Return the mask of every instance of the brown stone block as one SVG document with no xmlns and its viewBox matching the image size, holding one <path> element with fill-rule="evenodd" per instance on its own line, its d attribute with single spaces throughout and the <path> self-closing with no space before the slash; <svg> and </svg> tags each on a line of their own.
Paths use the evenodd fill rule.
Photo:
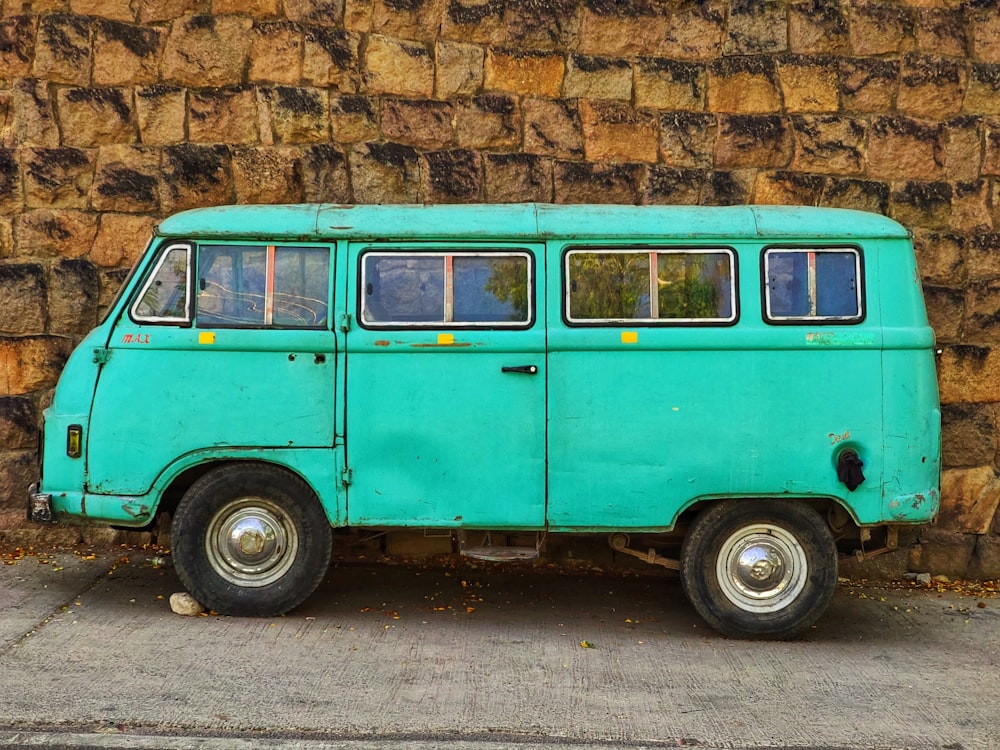
<svg viewBox="0 0 1000 750">
<path fill-rule="evenodd" d="M 54 336 L 22 336 L 16 337 L 0 336 L 0 392 L 9 395 L 24 395 L 54 386 L 72 348 L 72 342 L 66 338 Z"/>
<path fill-rule="evenodd" d="M 315 26 L 305 28 L 302 73 L 303 82 L 323 87 L 331 87 L 341 92 L 352 93 L 359 91 L 361 75 L 359 68 L 359 55 L 360 39 L 357 34 L 339 29 Z"/>
<path fill-rule="evenodd" d="M 424 45 L 372 35 L 369 39 L 364 58 L 364 79 L 367 84 L 369 93 L 381 93 L 415 97 L 430 97 L 433 91 L 434 79 L 434 69 L 433 58 Z"/>
<path fill-rule="evenodd" d="M 91 21 L 87 17 L 61 13 L 40 18 L 35 44 L 35 53 L 32 69 L 32 76 L 53 83 L 61 83 L 75 85 L 86 85 L 90 83 L 91 53 L 90 37 L 91 31 Z"/>
<path fill-rule="evenodd" d="M 0 90 L 0 148 L 10 150 L 16 145 L 14 135 L 14 119 L 13 92 L 9 90 Z"/>
<path fill-rule="evenodd" d="M 383 134 L 394 142 L 427 150 L 443 149 L 455 142 L 455 124 L 456 107 L 450 103 L 428 100 L 406 101 L 408 100 L 386 99 L 382 103 L 381 126 Z"/>
<path fill-rule="evenodd" d="M 30 73 L 34 52 L 36 25 L 36 17 L 27 15 L 8 18 L 0 18 L 0 81 L 28 77 Z"/>
<path fill-rule="evenodd" d="M 148 145 L 164 145 L 182 142 L 186 139 L 185 130 L 187 107 L 185 90 L 174 87 L 158 85 L 136 89 L 135 95 L 136 111 L 141 143 Z"/>
<path fill-rule="evenodd" d="M 971 15 L 973 23 L 972 53 L 974 59 L 981 62 L 1000 63 L 1000 14 L 996 13 L 996 8 L 985 7 L 985 8 Z"/>
<path fill-rule="evenodd" d="M 50 333 L 78 338 L 84 335 L 97 324 L 98 301 L 100 293 L 100 277 L 94 266 L 87 259 L 60 259 L 50 270 L 47 304 Z"/>
<path fill-rule="evenodd" d="M 99 218 L 97 234 L 87 256 L 91 262 L 100 267 L 109 268 L 131 267 L 141 254 L 151 234 L 156 221 L 153 217 L 130 214 L 102 213 Z"/>
<path fill-rule="evenodd" d="M 928 54 L 964 57 L 968 54 L 969 42 L 966 20 L 961 8 L 932 8 L 917 11 L 915 32 L 917 49 Z"/>
<path fill-rule="evenodd" d="M 162 156 L 161 210 L 167 214 L 190 208 L 233 203 L 234 196 L 231 156 L 228 146 L 222 145 L 203 146 L 183 144 L 164 148 Z"/>
<path fill-rule="evenodd" d="M 629 57 L 654 54 L 668 34 L 670 19 L 664 13 L 638 12 L 624 3 L 620 8 L 610 5 L 583 3 L 578 40 L 578 52 L 588 55 L 604 55 L 612 57 Z M 722 30 L 718 30 L 715 41 L 721 45 Z M 672 40 L 677 47 L 679 42 Z"/>
<path fill-rule="evenodd" d="M 1000 282 L 994 279 L 970 282 L 966 288 L 964 316 L 964 322 L 961 331 L 964 338 L 985 345 L 994 345 L 1000 343 L 1000 333 L 997 329 L 996 322 L 1000 316 Z"/>
<path fill-rule="evenodd" d="M 354 199 L 360 203 L 417 203 L 420 188 L 419 162 L 417 152 L 411 147 L 393 143 L 368 143 L 351 150 L 349 161 Z"/>
<path fill-rule="evenodd" d="M 64 147 L 51 149 L 45 148 L 24 149 L 21 156 L 25 169 L 25 204 L 31 208 L 87 208 L 90 188 L 93 181 L 96 155 L 94 151 Z"/>
<path fill-rule="evenodd" d="M 285 84 L 298 84 L 302 76 L 302 64 L 304 40 L 302 28 L 297 24 L 289 22 L 264 22 L 256 21 L 251 36 L 249 80 Z"/>
<path fill-rule="evenodd" d="M 584 148 L 587 160 L 596 162 L 613 161 L 657 163 L 658 159 L 659 136 L 657 119 L 652 115 L 621 104 L 606 102 L 595 102 L 581 101 L 580 110 L 584 139 Z"/>
<path fill-rule="evenodd" d="M 943 229 L 949 226 L 954 191 L 952 185 L 946 182 L 906 182 L 898 185 L 890 194 L 890 206 L 889 215 L 906 227 L 921 227 L 933 229 Z"/>
<path fill-rule="evenodd" d="M 39 209 L 25 212 L 15 217 L 15 241 L 20 255 L 39 257 L 79 257 L 86 254 L 96 234 L 97 214 L 69 209 L 56 210 Z"/>
<path fill-rule="evenodd" d="M 912 231 L 916 257 L 924 284 L 958 288 L 964 286 L 967 280 L 964 257 L 965 243 L 963 235 L 956 233 L 944 233 L 916 228 Z"/>
<path fill-rule="evenodd" d="M 237 203 L 246 204 L 262 204 L 299 203 L 304 201 L 304 192 L 300 174 L 300 150 L 292 147 L 259 147 L 234 150 L 232 160 L 234 182 Z"/>
<path fill-rule="evenodd" d="M 757 204 L 768 205 L 803 205 L 814 206 L 820 204 L 826 182 L 825 176 L 801 174 L 795 172 L 781 171 L 779 172 L 762 172 L 758 174 L 754 183 L 752 201 Z"/>
<path fill-rule="evenodd" d="M 145 24 L 173 20 L 183 15 L 196 12 L 207 12 L 208 8 L 206 0 L 138 0 L 138 23 Z"/>
<path fill-rule="evenodd" d="M 566 98 L 576 98 L 632 101 L 632 67 L 626 60 L 578 55 L 571 55 L 564 82 L 563 93 Z"/>
<path fill-rule="evenodd" d="M 945 151 L 944 156 L 946 176 L 958 180 L 974 180 L 979 177 L 982 163 L 983 120 L 974 116 L 962 116 L 944 124 L 944 141 Z"/>
<path fill-rule="evenodd" d="M 71 88 L 59 90 L 57 96 L 60 126 L 64 144 L 71 146 L 94 146 L 118 143 L 134 143 L 136 139 L 136 125 L 132 103 L 132 92 L 126 89 L 112 88 Z"/>
<path fill-rule="evenodd" d="M 285 16 L 292 21 L 311 24 L 334 26 L 342 25 L 344 18 L 344 5 L 343 0 L 283 0 Z"/>
<path fill-rule="evenodd" d="M 1000 64 L 972 64 L 963 105 L 963 111 L 979 115 L 1000 115 Z"/>
<path fill-rule="evenodd" d="M 0 454 L 0 508 L 8 508 L 12 506 L 21 511 L 21 524 L 25 523 L 24 506 L 27 488 L 31 483 L 38 480 L 39 474 L 36 454 L 33 449 L 32 450 L 6 451 Z"/>
<path fill-rule="evenodd" d="M 709 66 L 708 85 L 708 109 L 714 112 L 749 113 L 760 113 L 781 112 L 782 103 L 773 59 L 765 57 L 734 57 L 716 60 Z"/>
<path fill-rule="evenodd" d="M 466 203 L 482 201 L 483 179 L 483 170 L 481 157 L 477 152 L 463 149 L 454 149 L 423 154 L 421 197 L 425 203 Z"/>
<path fill-rule="evenodd" d="M 962 291 L 951 288 L 924 285 L 923 289 L 928 318 L 939 344 L 954 343 L 960 340 L 965 316 L 965 296 Z"/>
<path fill-rule="evenodd" d="M 792 168 L 797 171 L 815 172 L 839 175 L 859 174 L 863 168 L 863 154 L 867 132 L 864 121 L 848 117 L 808 115 L 791 118 L 796 145 Z"/>
<path fill-rule="evenodd" d="M 550 159 L 522 153 L 509 153 L 505 154 L 487 154 L 483 157 L 484 165 L 484 174 L 485 200 L 490 203 L 531 202 L 539 202 L 548 203 L 554 200 L 553 166 Z"/>
<path fill-rule="evenodd" d="M 512 41 L 508 21 L 505 17 L 505 3 L 493 2 L 482 2 L 482 0 L 453 0 L 447 4 L 440 28 L 440 33 L 443 38 L 453 41 L 468 42 L 485 45 L 506 45 Z"/>
<path fill-rule="evenodd" d="M 700 113 L 677 112 L 663 114 L 660 119 L 661 149 L 663 162 L 670 167 L 691 168 L 712 168 L 714 161 L 714 153 L 718 126 L 716 116 L 712 114 Z"/>
<path fill-rule="evenodd" d="M 306 148 L 301 159 L 301 181 L 304 193 L 304 201 L 311 202 L 351 203 L 353 200 L 347 167 L 348 163 L 345 154 L 330 144 L 318 144 Z"/>
<path fill-rule="evenodd" d="M 698 205 L 703 190 L 707 174 L 700 170 L 671 168 L 657 165 L 649 167 L 642 193 L 642 203 L 649 205 Z"/>
<path fill-rule="evenodd" d="M 497 90 L 530 96 L 538 96 L 555 98 L 560 95 L 565 74 L 566 63 L 563 55 L 540 52 L 525 52 L 513 50 L 491 49 L 487 51 L 484 69 L 484 85 L 487 90 Z"/>
<path fill-rule="evenodd" d="M 990 280 L 1000 277 L 1000 234 L 994 233 L 973 233 L 965 236 L 965 242 L 964 246 L 966 270 L 969 280 L 974 281 Z"/>
<path fill-rule="evenodd" d="M 333 140 L 339 143 L 350 143 L 375 139 L 379 134 L 378 118 L 372 100 L 363 96 L 340 96 L 332 99 L 330 115 Z"/>
<path fill-rule="evenodd" d="M 989 531 L 1000 502 L 1000 480 L 992 466 L 987 465 L 974 468 L 950 469 L 942 472 L 941 481 L 942 498 L 945 498 L 938 520 L 939 528 L 970 534 L 984 534 Z"/>
<path fill-rule="evenodd" d="M 866 59 L 846 59 L 841 61 L 841 85 L 842 105 L 844 110 L 862 112 L 885 112 L 894 109 L 899 80 L 899 61 L 874 58 Z"/>
<path fill-rule="evenodd" d="M 976 537 L 976 543 L 967 573 L 968 577 L 973 580 L 995 580 L 1000 579 L 1000 537 L 995 530 L 994 533 L 981 535 Z"/>
<path fill-rule="evenodd" d="M 69 0 L 70 9 L 75 14 L 86 16 L 95 16 L 118 21 L 131 22 L 135 20 L 135 14 L 130 0 Z"/>
<path fill-rule="evenodd" d="M 557 162 L 554 167 L 554 185 L 555 203 L 606 203 L 635 204 L 639 203 L 646 167 L 640 164 L 602 164 L 579 162 Z"/>
<path fill-rule="evenodd" d="M 997 403 L 1000 390 L 1000 351 L 989 347 L 961 344 L 944 346 L 938 364 L 938 376 L 942 404 L 961 403 Z"/>
<path fill-rule="evenodd" d="M 374 0 L 344 0 L 343 10 L 344 28 L 350 31 L 362 33 L 368 33 L 371 29 L 373 13 L 373 4 Z"/>
<path fill-rule="evenodd" d="M 0 396 L 0 445 L 4 445 L 5 451 L 24 450 L 34 450 L 37 443 L 38 424 L 31 400 L 22 396 Z"/>
<path fill-rule="evenodd" d="M 275 140 L 285 143 L 312 143 L 328 141 L 330 136 L 329 97 L 327 89 L 299 87 L 278 87 L 262 90 L 261 93 L 268 106 L 268 117 Z"/>
<path fill-rule="evenodd" d="M 481 90 L 484 78 L 484 68 L 485 52 L 481 46 L 442 41 L 435 46 L 435 57 L 436 65 L 434 94 L 438 99 L 448 99 L 458 96 L 475 94 Z"/>
<path fill-rule="evenodd" d="M 912 10 L 894 5 L 870 3 L 859 3 L 848 6 L 847 15 L 850 45 L 854 55 L 879 55 L 909 51 L 914 45 L 914 28 L 915 24 Z"/>
<path fill-rule="evenodd" d="M 526 98 L 523 103 L 524 117 L 524 151 L 531 154 L 567 159 L 582 158 L 584 153 L 582 128 L 578 103 L 569 101 Z"/>
<path fill-rule="evenodd" d="M 237 14 L 245 14 L 257 18 L 274 17 L 280 13 L 282 5 L 282 0 L 212 0 L 212 13 L 216 15 Z"/>
<path fill-rule="evenodd" d="M 91 205 L 95 210 L 134 213 L 153 212 L 159 209 L 159 152 L 152 149 L 127 146 L 107 146 L 100 149 L 97 162 L 96 175 L 91 193 Z"/>
<path fill-rule="evenodd" d="M 165 42 L 165 35 L 155 28 L 138 26 L 117 21 L 101 20 L 96 25 L 93 55 L 93 80 L 96 85 L 115 86 L 155 83 L 159 76 L 159 65 Z"/>
<path fill-rule="evenodd" d="M 163 57 L 162 68 L 162 81 L 200 88 L 230 86 L 242 84 L 250 46 L 253 21 L 248 17 L 228 16 L 196 15 L 177 19 L 172 23 Z"/>
<path fill-rule="evenodd" d="M 993 230 L 993 222 L 990 208 L 991 200 L 991 187 L 989 182 L 984 180 L 971 180 L 954 183 L 949 227 L 954 231 L 971 232 L 988 232 Z"/>
<path fill-rule="evenodd" d="M 20 209 L 23 203 L 23 195 L 20 172 L 17 156 L 12 149 L 0 148 L 0 210 L 12 213 Z"/>
<path fill-rule="evenodd" d="M 403 2 L 396 0 L 374 0 L 372 15 L 371 32 L 387 36 L 415 40 L 432 41 L 436 39 L 450 0 L 407 0 Z"/>
<path fill-rule="evenodd" d="M 841 54 L 846 50 L 848 43 L 848 27 L 841 0 L 811 0 L 807 2 L 791 2 L 788 9 L 789 49 L 795 54 Z"/>
<path fill-rule="evenodd" d="M 868 175 L 873 178 L 892 180 L 906 179 L 932 181 L 942 177 L 944 149 L 942 126 L 902 117 L 878 117 L 873 119 L 870 130 L 868 152 Z"/>
<path fill-rule="evenodd" d="M 708 60 L 716 57 L 726 37 L 726 19 L 730 4 L 719 0 L 702 0 L 701 2 L 677 4 L 677 9 L 666 17 L 666 28 L 664 33 L 657 37 L 657 44 L 653 47 L 647 47 L 639 51 L 640 55 L 652 55 L 683 60 Z"/>
<path fill-rule="evenodd" d="M 20 262 L 0 261 L 0 308 L 4 311 L 0 321 L 0 334 L 30 334 L 45 330 L 46 319 L 44 306 L 42 302 L 45 296 L 46 286 L 45 269 L 41 264 L 33 262 Z"/>
<path fill-rule="evenodd" d="M 637 108 L 679 111 L 698 111 L 704 109 L 707 87 L 707 75 L 704 65 L 697 63 L 687 63 L 658 58 L 644 58 L 636 65 L 634 73 L 634 84 L 635 104 Z"/>
<path fill-rule="evenodd" d="M 14 255 L 14 244 L 13 219 L 0 213 L 0 258 L 10 257 Z"/>
<path fill-rule="evenodd" d="M 5 122 L 5 131 L 9 128 L 10 116 L 13 115 L 13 140 L 5 132 L 2 137 L 8 147 L 15 145 L 32 145 L 56 147 L 61 145 L 59 131 L 54 115 L 48 87 L 43 81 L 25 79 L 17 82 L 12 90 L 10 98 L 10 110 Z"/>
<path fill-rule="evenodd" d="M 787 167 L 791 160 L 794 146 L 792 132 L 786 119 L 776 115 L 734 115 L 719 117 L 719 131 L 715 151 L 715 166 L 719 168 L 734 168 L 753 167 L 773 169 Z"/>
<path fill-rule="evenodd" d="M 984 143 L 985 147 L 984 151 L 982 167 L 982 175 L 995 176 L 1000 175 L 1000 119 L 994 118 L 984 120 Z"/>
<path fill-rule="evenodd" d="M 190 92 L 188 99 L 188 128 L 190 141 L 197 143 L 217 143 L 250 144 L 259 141 L 257 103 L 254 89 L 247 87 L 229 87 L 214 89 L 204 89 Z"/>
<path fill-rule="evenodd" d="M 924 529 L 921 533 L 919 543 L 911 548 L 910 569 L 915 572 L 926 572 L 935 575 L 944 575 L 956 578 L 965 577 L 969 568 L 976 542 L 976 536 L 932 526 Z M 948 499 L 944 498 L 943 503 L 947 503 Z"/>
<path fill-rule="evenodd" d="M 942 119 L 956 115 L 961 109 L 966 87 L 966 75 L 965 66 L 943 58 L 933 58 L 911 54 L 906 56 L 901 74 L 897 105 L 898 111 L 912 116 L 930 119 Z"/>
<path fill-rule="evenodd" d="M 740 205 L 749 203 L 754 180 L 756 174 L 755 170 L 734 170 L 732 171 L 717 171 L 709 173 L 699 198 L 699 204 L 706 205 Z"/>
<path fill-rule="evenodd" d="M 766 0 L 759 2 L 733 3 L 729 13 L 726 40 L 722 51 L 726 55 L 738 55 L 783 52 L 787 50 L 789 28 L 787 3 L 773 0 Z"/>
<path fill-rule="evenodd" d="M 459 147 L 478 149 L 518 149 L 522 140 L 521 135 L 523 119 L 517 98 L 501 94 L 486 94 L 458 104 L 455 110 L 455 131 Z"/>
<path fill-rule="evenodd" d="M 778 75 L 786 112 L 836 112 L 839 108 L 840 83 L 839 76 L 839 67 L 833 58 L 822 58 L 798 56 L 785 56 L 778 61 Z"/>
</svg>

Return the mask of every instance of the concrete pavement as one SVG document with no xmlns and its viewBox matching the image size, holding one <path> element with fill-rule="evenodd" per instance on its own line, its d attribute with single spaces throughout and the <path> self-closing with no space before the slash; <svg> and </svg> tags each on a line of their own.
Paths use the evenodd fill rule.
<svg viewBox="0 0 1000 750">
<path fill-rule="evenodd" d="M 279 748 L 377 748 L 476 750 L 516 745 L 520 749 L 692 746 L 715 748 L 940 748 L 945 750 L 1000 748 L 1000 600 L 931 589 L 841 585 L 827 614 L 803 640 L 787 643 L 729 641 L 708 630 L 685 601 L 674 573 L 650 569 L 637 572 L 456 564 L 441 566 L 339 562 L 307 604 L 280 619 L 181 617 L 169 612 L 168 595 L 181 589 L 172 568 L 154 566 L 151 553 L 132 550 L 92 556 L 66 550 L 0 564 L 0 747 Z"/>
</svg>

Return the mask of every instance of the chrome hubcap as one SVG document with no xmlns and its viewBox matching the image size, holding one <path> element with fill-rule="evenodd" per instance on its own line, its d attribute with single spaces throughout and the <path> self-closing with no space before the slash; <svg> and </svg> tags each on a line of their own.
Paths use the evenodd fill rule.
<svg viewBox="0 0 1000 750">
<path fill-rule="evenodd" d="M 213 569 L 227 581 L 243 587 L 261 587 L 280 579 L 293 564 L 298 548 L 298 533 L 288 514 L 279 506 L 264 498 L 243 498 L 224 506 L 213 519 L 206 536 L 206 550 Z"/>
<path fill-rule="evenodd" d="M 771 524 L 756 524 L 739 530 L 723 542 L 717 562 L 716 570 L 720 586 L 727 599 L 741 609 L 751 612 L 770 612 L 779 610 L 789 605 L 798 597 L 806 583 L 807 565 L 805 552 L 794 536 L 782 528 Z"/>
</svg>

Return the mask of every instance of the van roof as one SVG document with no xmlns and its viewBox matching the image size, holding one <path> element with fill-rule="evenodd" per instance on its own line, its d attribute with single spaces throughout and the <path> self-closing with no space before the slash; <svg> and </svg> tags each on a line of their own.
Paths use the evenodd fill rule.
<svg viewBox="0 0 1000 750">
<path fill-rule="evenodd" d="M 556 237 L 576 239 L 695 238 L 840 238 L 905 238 L 910 235 L 900 224 L 883 216 L 857 210 L 796 206 L 685 206 L 522 204 L 360 205 L 313 204 L 278 205 L 241 205 L 201 208 L 181 212 L 162 221 L 156 234 L 166 237 L 233 239 L 319 240 L 330 239 L 397 239 L 494 238 L 527 239 Z"/>
</svg>

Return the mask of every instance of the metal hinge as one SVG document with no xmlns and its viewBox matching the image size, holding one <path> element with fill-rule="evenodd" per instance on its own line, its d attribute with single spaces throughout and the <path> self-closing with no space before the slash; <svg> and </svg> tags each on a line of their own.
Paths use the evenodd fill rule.
<svg viewBox="0 0 1000 750">
<path fill-rule="evenodd" d="M 94 351 L 93 361 L 98 364 L 107 364 L 111 358 L 112 352 L 109 348 L 96 348 Z"/>
<path fill-rule="evenodd" d="M 344 467 L 341 472 L 341 482 L 345 487 L 350 485 L 352 481 L 353 475 L 353 470 L 349 467 Z"/>
<path fill-rule="evenodd" d="M 340 317 L 339 327 L 341 331 L 346 333 L 351 330 L 351 315 L 347 313 L 343 313 Z"/>
</svg>

